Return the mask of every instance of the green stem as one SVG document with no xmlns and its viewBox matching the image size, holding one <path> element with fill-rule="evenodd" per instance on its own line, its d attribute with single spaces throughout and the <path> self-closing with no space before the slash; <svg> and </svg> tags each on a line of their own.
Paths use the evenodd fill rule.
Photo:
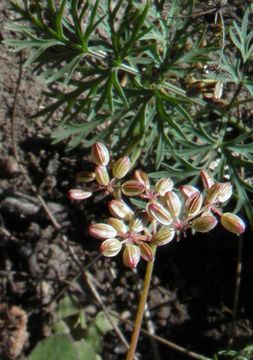
<svg viewBox="0 0 253 360">
<path fill-rule="evenodd" d="M 148 263 L 146 269 L 145 277 L 142 291 L 139 303 L 133 331 L 131 341 L 126 360 L 133 360 L 137 346 L 138 341 L 142 322 L 143 317 L 145 309 L 145 305 L 147 300 L 153 270 L 155 258 L 156 246 L 154 246 L 153 249 L 153 253 L 154 257 L 153 261 L 149 262 Z"/>
</svg>

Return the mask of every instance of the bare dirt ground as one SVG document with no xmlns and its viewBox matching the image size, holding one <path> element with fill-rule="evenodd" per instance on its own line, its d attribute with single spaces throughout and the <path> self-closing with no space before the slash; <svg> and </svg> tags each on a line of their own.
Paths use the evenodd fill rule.
<svg viewBox="0 0 253 360">
<path fill-rule="evenodd" d="M 41 339 L 51 334 L 51 328 L 58 299 L 68 292 L 77 295 L 88 317 L 93 317 L 99 310 L 99 305 L 85 279 L 72 280 L 80 273 L 79 265 L 85 266 L 97 256 L 98 243 L 87 236 L 87 226 L 94 216 L 104 213 L 104 204 L 93 200 L 85 203 L 73 204 L 67 199 L 66 193 L 75 183 L 75 174 L 83 168 L 87 155 L 80 148 L 66 154 L 64 144 L 53 146 L 49 138 L 50 130 L 55 126 L 53 120 L 48 123 L 30 118 L 44 103 L 45 99 L 40 95 L 44 87 L 28 69 L 23 69 L 14 116 L 13 110 L 19 74 L 19 57 L 0 45 L 0 220 L 0 359 L 24 359 Z M 150 316 L 157 334 L 186 348 L 210 356 L 227 345 L 232 316 L 237 250 L 237 238 L 224 232 L 220 228 L 203 238 L 199 236 L 181 241 L 159 251 L 149 300 Z M 120 260 L 100 259 L 89 269 L 104 305 L 118 312 L 120 316 L 133 320 L 138 301 L 139 285 L 144 272 L 144 263 L 135 273 L 123 268 Z M 252 234 L 249 230 L 244 238 L 242 279 L 238 313 L 235 330 L 234 347 L 239 349 L 253 341 L 253 292 L 252 288 L 253 256 Z M 106 336 L 102 359 L 125 359 L 125 352 L 114 332 Z M 161 359 L 179 360 L 189 358 L 174 349 L 159 345 Z M 2 28 L 8 17 L 7 2 L 2 0 L 0 6 L 0 36 L 2 40 L 10 35 Z M 139 352 L 145 360 L 153 359 L 148 339 L 142 335 Z M 57 224 L 53 223 L 38 199 L 39 193 Z M 27 180 L 16 161 L 13 150 L 15 146 L 24 172 L 29 176 Z M 129 339 L 130 327 L 123 322 L 119 326 Z M 17 136 L 13 136 L 13 120 Z"/>
</svg>

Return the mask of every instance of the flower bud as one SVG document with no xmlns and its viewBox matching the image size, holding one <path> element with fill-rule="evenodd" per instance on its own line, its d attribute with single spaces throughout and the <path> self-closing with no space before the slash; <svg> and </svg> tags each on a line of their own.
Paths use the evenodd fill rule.
<svg viewBox="0 0 253 360">
<path fill-rule="evenodd" d="M 136 170 L 134 173 L 134 175 L 135 179 L 141 183 L 142 184 L 143 184 L 146 190 L 150 188 L 150 184 L 149 179 L 147 174 L 141 170 Z"/>
<path fill-rule="evenodd" d="M 130 230 L 135 232 L 138 233 L 144 230 L 144 229 L 147 225 L 148 221 L 148 217 L 146 212 L 144 211 L 143 211 L 137 215 L 131 220 L 129 224 L 129 228 Z"/>
<path fill-rule="evenodd" d="M 159 231 L 154 234 L 151 240 L 150 244 L 158 246 L 164 245 L 172 241 L 175 235 L 175 231 L 172 229 L 168 227 L 162 227 Z"/>
<path fill-rule="evenodd" d="M 118 218 L 126 220 L 131 220 L 133 216 L 133 212 L 129 207 L 129 206 L 122 201 L 114 199 L 115 200 L 110 201 L 108 205 L 109 210 L 112 215 Z"/>
<path fill-rule="evenodd" d="M 140 251 L 139 247 L 133 244 L 127 244 L 124 250 L 123 255 L 123 261 L 126 266 L 131 268 L 135 268 L 137 265 L 140 259 Z"/>
<path fill-rule="evenodd" d="M 202 179 L 202 181 L 204 185 L 205 189 L 209 190 L 214 183 L 213 179 L 211 177 L 206 170 L 201 170 L 200 174 Z"/>
<path fill-rule="evenodd" d="M 99 142 L 97 142 L 93 144 L 91 150 L 91 157 L 93 162 L 97 165 L 101 165 L 106 166 L 109 162 L 110 158 L 109 153 L 106 147 L 106 146 Z"/>
<path fill-rule="evenodd" d="M 129 196 L 137 196 L 141 194 L 145 189 L 145 187 L 143 184 L 136 180 L 128 180 L 122 184 L 121 189 L 124 195 Z"/>
<path fill-rule="evenodd" d="M 117 255 L 120 251 L 122 247 L 122 242 L 115 238 L 111 238 L 106 240 L 101 244 L 100 250 L 103 255 L 107 257 L 112 257 Z"/>
<path fill-rule="evenodd" d="M 140 254 L 143 259 L 147 261 L 152 261 L 153 259 L 154 258 L 152 249 L 150 245 L 145 242 L 139 242 L 139 244 Z"/>
<path fill-rule="evenodd" d="M 76 181 L 82 183 L 87 183 L 93 181 L 95 178 L 95 173 L 90 171 L 82 171 L 77 174 Z"/>
<path fill-rule="evenodd" d="M 92 192 L 86 191 L 84 191 L 80 189 L 72 189 L 68 191 L 68 197 L 73 200 L 83 200 L 88 198 L 92 196 Z"/>
<path fill-rule="evenodd" d="M 218 197 L 221 187 L 221 183 L 214 183 L 208 191 L 207 193 L 206 202 L 210 204 L 213 204 L 217 202 L 218 201 Z"/>
<path fill-rule="evenodd" d="M 117 233 L 117 231 L 110 225 L 102 223 L 97 223 L 89 226 L 89 234 L 94 237 L 100 239 L 105 239 L 112 238 L 116 237 Z"/>
<path fill-rule="evenodd" d="M 221 203 L 223 203 L 227 201 L 232 195 L 232 186 L 230 182 L 225 182 L 227 183 L 221 183 L 220 191 L 219 192 L 218 197 L 218 201 Z"/>
<path fill-rule="evenodd" d="M 173 181 L 169 178 L 162 178 L 158 180 L 155 185 L 155 191 L 161 195 L 162 196 L 164 196 L 166 192 L 171 191 L 174 185 Z"/>
<path fill-rule="evenodd" d="M 185 207 L 185 215 L 188 216 L 193 216 L 197 215 L 201 208 L 203 202 L 203 198 L 201 193 L 199 192 L 195 192 L 191 197 L 186 200 Z"/>
<path fill-rule="evenodd" d="M 168 210 L 165 209 L 160 203 L 156 201 L 151 201 L 153 202 L 148 203 L 147 207 L 147 211 L 151 214 L 152 217 L 160 223 L 164 225 L 168 225 L 172 222 L 172 218 Z"/>
<path fill-rule="evenodd" d="M 127 233 L 128 229 L 128 228 L 124 222 L 125 221 L 123 221 L 119 219 L 110 217 L 108 220 L 108 223 L 117 231 L 118 235 L 121 235 Z"/>
<path fill-rule="evenodd" d="M 107 186 L 109 184 L 110 180 L 109 175 L 105 166 L 100 165 L 96 167 L 95 172 L 96 180 L 99 185 Z"/>
<path fill-rule="evenodd" d="M 118 179 L 120 179 L 124 177 L 128 172 L 130 170 L 131 164 L 129 157 L 125 156 L 126 157 L 119 158 L 114 164 L 112 170 L 113 176 Z"/>
<path fill-rule="evenodd" d="M 190 197 L 192 197 L 194 194 L 199 192 L 200 191 L 196 188 L 190 185 L 181 185 L 179 189 L 183 196 L 187 199 Z"/>
<path fill-rule="evenodd" d="M 221 217 L 221 223 L 225 229 L 229 231 L 238 235 L 244 232 L 245 230 L 245 224 L 241 218 L 240 218 L 236 215 L 232 213 L 224 213 Z"/>
<path fill-rule="evenodd" d="M 192 225 L 192 227 L 195 231 L 205 233 L 205 232 L 209 232 L 211 230 L 216 226 L 218 221 L 217 220 L 213 215 L 209 214 L 210 215 L 205 215 L 193 220 Z"/>
<path fill-rule="evenodd" d="M 171 191 L 170 191 L 168 192 L 167 192 L 165 196 L 166 196 L 166 203 L 169 211 L 172 216 L 172 217 L 176 217 L 180 214 L 181 208 L 181 202 L 178 196 L 175 192 Z"/>
</svg>

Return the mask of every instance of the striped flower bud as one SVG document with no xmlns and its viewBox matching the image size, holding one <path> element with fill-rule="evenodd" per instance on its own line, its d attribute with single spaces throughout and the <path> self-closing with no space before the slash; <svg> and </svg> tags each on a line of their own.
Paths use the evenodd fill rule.
<svg viewBox="0 0 253 360">
<path fill-rule="evenodd" d="M 123 255 L 123 261 L 126 267 L 135 268 L 137 265 L 140 259 L 140 251 L 139 247 L 133 244 L 127 244 L 124 250 Z"/>
<path fill-rule="evenodd" d="M 106 166 L 109 162 L 110 158 L 108 150 L 106 147 L 106 146 L 99 142 L 97 142 L 93 144 L 91 150 L 91 157 L 93 162 L 97 165 L 101 165 Z"/>
<path fill-rule="evenodd" d="M 221 217 L 221 223 L 225 229 L 229 231 L 238 235 L 244 232 L 245 230 L 245 224 L 241 218 L 240 218 L 236 215 L 232 213 L 224 213 Z"/>
<path fill-rule="evenodd" d="M 168 225 L 172 222 L 172 218 L 168 210 L 165 209 L 160 203 L 156 201 L 151 201 L 153 202 L 148 203 L 147 207 L 147 211 L 151 214 L 152 217 L 160 223 L 164 225 Z"/>
<path fill-rule="evenodd" d="M 129 226 L 130 231 L 132 231 L 138 233 L 144 230 L 148 223 L 148 217 L 146 212 L 144 211 L 143 211 L 137 215 L 130 221 Z"/>
<path fill-rule="evenodd" d="M 214 183 L 214 181 L 211 177 L 206 170 L 201 170 L 200 174 L 202 179 L 202 181 L 204 185 L 205 189 L 207 189 L 207 190 L 211 188 L 211 187 Z"/>
<path fill-rule="evenodd" d="M 187 199 L 191 197 L 196 193 L 200 192 L 199 191 L 198 189 L 190 185 L 181 185 L 179 189 L 183 196 Z"/>
<path fill-rule="evenodd" d="M 83 200 L 88 198 L 92 196 L 92 192 L 86 191 L 84 191 L 80 189 L 72 189 L 68 191 L 68 197 L 73 200 Z"/>
<path fill-rule="evenodd" d="M 128 229 L 127 225 L 122 220 L 115 218 L 110 217 L 108 220 L 108 223 L 117 231 L 118 235 L 123 235 L 127 233 Z"/>
<path fill-rule="evenodd" d="M 128 172 L 130 170 L 131 164 L 129 157 L 125 156 L 126 157 L 119 158 L 114 164 L 112 170 L 113 176 L 118 179 L 120 179 L 124 177 Z"/>
<path fill-rule="evenodd" d="M 124 195 L 129 196 L 137 196 L 144 192 L 145 188 L 145 187 L 142 183 L 137 180 L 128 180 L 122 184 L 121 189 Z"/>
<path fill-rule="evenodd" d="M 101 185 L 106 186 L 109 184 L 110 180 L 108 172 L 106 167 L 101 165 L 100 165 L 96 167 L 95 172 L 96 179 L 97 183 Z"/>
<path fill-rule="evenodd" d="M 118 218 L 126 220 L 131 220 L 133 217 L 133 212 L 129 207 L 129 206 L 122 201 L 114 199 L 115 200 L 110 201 L 108 205 L 109 210 L 112 215 Z"/>
<path fill-rule="evenodd" d="M 76 181 L 82 183 L 87 183 L 92 181 L 95 180 L 95 172 L 87 171 L 82 171 L 77 174 Z"/>
<path fill-rule="evenodd" d="M 134 175 L 135 179 L 141 183 L 142 184 L 143 184 L 146 190 L 150 188 L 150 184 L 149 179 L 147 174 L 141 170 L 136 170 L 134 173 Z"/>
<path fill-rule="evenodd" d="M 232 186 L 230 182 L 225 182 L 227 183 L 221 183 L 220 191 L 219 192 L 218 197 L 218 201 L 221 203 L 223 203 L 227 201 L 232 195 Z"/>
<path fill-rule="evenodd" d="M 150 244 L 158 246 L 161 246 L 166 244 L 173 240 L 173 239 L 175 235 L 175 231 L 172 229 L 168 227 L 162 227 L 159 231 L 154 234 L 151 240 Z"/>
<path fill-rule="evenodd" d="M 181 208 L 181 202 L 178 196 L 175 192 L 171 191 L 170 191 L 168 192 L 167 192 L 165 196 L 166 196 L 166 204 L 170 213 L 173 216 L 171 217 L 176 217 L 180 214 Z"/>
<path fill-rule="evenodd" d="M 106 240 L 101 244 L 100 250 L 103 255 L 107 257 L 112 257 L 117 255 L 120 251 L 122 247 L 122 242 L 115 238 L 111 238 Z"/>
<path fill-rule="evenodd" d="M 209 214 L 210 215 L 205 215 L 193 220 L 192 225 L 192 227 L 195 231 L 205 233 L 205 232 L 209 232 L 211 230 L 216 226 L 218 221 L 217 220 L 213 215 Z"/>
<path fill-rule="evenodd" d="M 117 231 L 110 225 L 102 223 L 97 223 L 89 226 L 89 234 L 94 237 L 100 239 L 105 239 L 112 238 L 116 237 L 117 233 Z"/>
<path fill-rule="evenodd" d="M 222 183 L 214 183 L 208 191 L 207 194 L 206 198 L 206 202 L 210 204 L 215 204 L 218 200 L 218 196 L 220 192 Z"/>
<path fill-rule="evenodd" d="M 185 207 L 185 215 L 188 216 L 193 216 L 197 215 L 201 208 L 203 202 L 203 198 L 201 193 L 199 192 L 195 192 L 191 197 L 186 200 Z"/>
<path fill-rule="evenodd" d="M 174 185 L 173 181 L 169 178 L 162 178 L 158 180 L 155 185 L 155 191 L 161 195 L 162 196 L 164 196 L 166 192 L 171 191 Z"/>
<path fill-rule="evenodd" d="M 143 259 L 147 261 L 152 261 L 153 259 L 154 258 L 152 249 L 150 245 L 145 242 L 139 242 L 139 244 L 140 254 Z"/>
</svg>

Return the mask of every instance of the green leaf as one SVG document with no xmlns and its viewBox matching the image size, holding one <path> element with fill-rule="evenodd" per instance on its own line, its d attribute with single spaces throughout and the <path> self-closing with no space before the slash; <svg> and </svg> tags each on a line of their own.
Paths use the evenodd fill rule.
<svg viewBox="0 0 253 360">
<path fill-rule="evenodd" d="M 115 326 L 117 326 L 118 322 L 118 317 L 117 319 L 116 314 L 114 315 L 110 314 L 110 317 L 111 323 L 103 311 L 102 311 L 98 313 L 95 320 L 95 324 L 98 329 L 103 336 L 109 331 L 113 330 L 114 326 L 113 328 L 112 322 L 114 325 Z"/>
<path fill-rule="evenodd" d="M 58 318 L 60 319 L 64 319 L 67 317 L 74 315 L 79 314 L 80 310 L 80 307 L 75 299 L 71 296 L 65 296 L 64 298 L 60 300 L 58 307 Z"/>
<path fill-rule="evenodd" d="M 41 341 L 35 348 L 31 354 L 28 358 L 28 360 L 57 360 L 61 359 L 74 360 L 81 360 L 78 355 L 78 349 L 72 341 L 67 335 L 55 335 L 49 337 L 46 339 Z"/>
<path fill-rule="evenodd" d="M 79 341 L 76 341 L 75 343 L 75 347 L 77 348 L 80 360 L 97 360 L 97 355 L 91 343 L 83 339 Z M 68 358 L 64 358 L 61 360 L 68 360 Z M 50 360 L 52 359 L 47 359 Z"/>
</svg>

